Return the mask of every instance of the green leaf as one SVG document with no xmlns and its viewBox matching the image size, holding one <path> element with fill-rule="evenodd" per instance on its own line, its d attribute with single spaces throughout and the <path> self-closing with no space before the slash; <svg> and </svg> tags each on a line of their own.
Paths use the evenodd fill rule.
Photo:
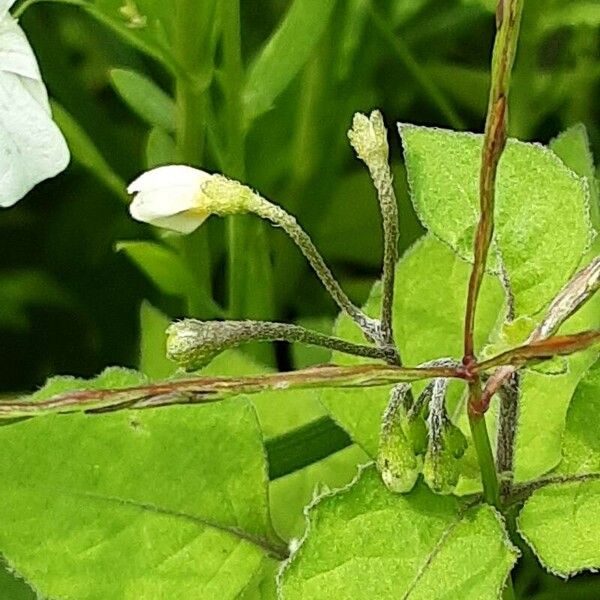
<svg viewBox="0 0 600 600">
<path fill-rule="evenodd" d="M 175 105 L 172 99 L 150 79 L 146 76 L 131 70 L 121 69 L 111 69 L 110 74 L 110 81 L 117 92 L 129 107 L 142 119 L 150 125 L 161 128 L 169 133 L 175 130 Z"/>
<path fill-rule="evenodd" d="M 140 308 L 140 359 L 139 370 L 151 379 L 164 379 L 170 376 L 177 370 L 177 366 L 166 357 L 166 330 L 170 323 L 170 319 L 147 301 L 143 301 Z"/>
<path fill-rule="evenodd" d="M 276 99 L 286 88 L 310 57 L 326 28 L 335 4 L 335 0 L 294 0 L 280 24 L 253 61 L 249 68 L 243 96 L 246 123 L 250 123 L 271 108 Z"/>
<path fill-rule="evenodd" d="M 600 480 L 580 480 L 549 485 L 535 491 L 526 502 L 518 519 L 519 530 L 546 568 L 555 573 L 565 577 L 583 570 L 595 570 L 600 568 L 600 547 L 597 542 L 600 537 Z M 593 474 L 600 474 L 600 438 L 594 425 L 600 418 L 600 360 L 588 372 L 578 385 L 569 408 L 562 446 L 563 460 L 550 476 L 569 477 Z"/>
<path fill-rule="evenodd" d="M 9 565 L 45 596 L 64 599 L 149 598 L 236 598 L 247 589 L 285 547 L 274 533 L 269 517 L 266 465 L 259 426 L 252 406 L 244 399 L 210 405 L 96 415 L 76 414 L 35 418 L 0 428 L 0 495 L 0 549 Z M 103 385 L 113 385 L 124 373 L 104 374 Z"/>
<path fill-rule="evenodd" d="M 159 127 L 154 127 L 149 134 L 146 145 L 146 167 L 149 169 L 159 166 L 180 162 L 175 141 L 171 135 Z"/>
<path fill-rule="evenodd" d="M 116 251 L 124 251 L 127 255 L 148 277 L 162 293 L 182 297 L 188 297 L 194 290 L 194 279 L 188 268 L 181 257 L 173 250 L 156 242 L 146 241 L 123 241 L 116 244 Z"/>
<path fill-rule="evenodd" d="M 587 186 L 550 151 L 542 146 L 509 140 L 499 166 L 496 198 L 496 243 L 514 296 L 516 316 L 533 315 L 547 305 L 573 273 L 590 243 L 589 200 Z M 483 136 L 408 125 L 400 125 L 414 206 L 421 220 L 435 235 L 448 244 L 464 258 L 471 259 L 474 233 L 479 214 L 478 177 Z M 489 267 L 498 271 L 498 257 L 491 254 Z"/>
<path fill-rule="evenodd" d="M 600 229 L 600 196 L 598 188 L 598 183 L 595 176 L 595 168 L 587 131 L 583 124 L 579 123 L 567 129 L 549 143 L 549 147 L 567 166 L 579 176 L 585 178 L 588 184 L 590 192 L 590 211 L 592 222 L 596 229 Z"/>
<path fill-rule="evenodd" d="M 126 192 L 126 185 L 122 178 L 113 170 L 96 147 L 93 141 L 70 114 L 58 103 L 51 101 L 53 116 L 64 136 L 74 159 L 93 174 L 118 196 L 124 199 L 128 199 Z"/>
<path fill-rule="evenodd" d="M 518 518 L 518 530 L 533 550 L 543 565 L 554 574 L 565 577 L 587 570 L 597 571 L 600 565 L 600 481 L 599 480 L 553 484 L 535 491 L 525 504 Z"/>
<path fill-rule="evenodd" d="M 497 598 L 519 552 L 511 545 L 501 519 L 494 509 L 486 505 L 468 508 L 456 498 L 437 496 L 421 485 L 408 495 L 396 495 L 387 491 L 372 467 L 363 472 L 356 483 L 342 492 L 324 497 L 310 508 L 306 537 L 282 571 L 282 598 L 286 600 L 375 598 L 379 600 L 403 598 L 419 599 L 444 598 L 478 599 Z"/>
<path fill-rule="evenodd" d="M 470 272 L 469 264 L 460 260 L 448 247 L 429 235 L 421 238 L 404 256 L 397 266 L 394 313 L 394 328 L 396 340 L 405 365 L 414 365 L 441 357 L 458 357 L 462 354 L 464 309 L 466 294 L 459 290 L 466 290 Z M 389 387 L 359 390 L 322 390 L 321 399 L 333 418 L 343 426 L 355 441 L 374 457 L 377 451 L 382 413 L 388 403 Z M 503 315 L 504 294 L 499 281 L 491 276 L 485 276 L 477 317 L 476 342 L 478 349 L 482 346 L 498 318 Z M 365 340 L 348 317 L 340 316 L 335 331 L 336 335 L 356 342 Z M 366 313 L 375 316 L 379 311 L 381 289 L 376 284 L 365 307 Z M 460 382 L 450 385 L 450 407 L 455 406 L 464 387 Z M 334 354 L 333 361 L 339 364 L 363 364 L 364 359 Z M 414 386 L 414 390 L 420 390 L 424 384 Z"/>
<path fill-rule="evenodd" d="M 553 474 L 562 475 L 575 475 L 600 472 L 600 437 L 595 427 L 590 427 L 590 423 L 597 423 L 600 419 L 600 361 L 597 361 L 594 365 L 586 374 L 577 387 L 568 411 L 565 430 L 562 445 L 563 460 Z"/>
</svg>

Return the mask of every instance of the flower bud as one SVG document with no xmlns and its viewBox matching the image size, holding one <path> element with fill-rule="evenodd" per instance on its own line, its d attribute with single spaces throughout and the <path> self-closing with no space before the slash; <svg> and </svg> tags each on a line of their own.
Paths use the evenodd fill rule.
<svg viewBox="0 0 600 600">
<path fill-rule="evenodd" d="M 392 390 L 390 402 L 383 416 L 377 460 L 377 467 L 384 483 L 389 490 L 396 493 L 407 493 L 414 487 L 420 471 L 420 458 L 415 455 L 412 441 L 405 432 L 405 426 L 407 413 L 406 408 L 406 400 L 410 387 L 405 384 L 401 384 Z"/>
<path fill-rule="evenodd" d="M 130 206 L 130 214 L 134 219 L 176 231 L 180 233 L 189 234 L 197 228 L 212 214 L 222 216 L 252 211 L 261 199 L 248 187 L 220 175 L 215 175 L 184 165 L 167 165 L 150 170 L 140 176 L 129 185 L 127 193 L 136 194 Z"/>
<path fill-rule="evenodd" d="M 354 116 L 352 126 L 348 133 L 349 140 L 359 159 L 362 160 L 371 171 L 376 170 L 388 164 L 389 148 L 387 138 L 387 133 L 381 113 L 375 109 L 369 117 L 358 112 Z"/>
<path fill-rule="evenodd" d="M 436 379 L 433 385 L 428 419 L 429 435 L 428 445 L 423 464 L 423 475 L 425 481 L 432 491 L 439 494 L 449 494 L 453 492 L 458 482 L 460 474 L 460 460 L 464 454 L 467 447 L 467 441 L 462 431 L 451 422 L 447 414 L 445 406 L 445 398 L 448 380 Z"/>
</svg>

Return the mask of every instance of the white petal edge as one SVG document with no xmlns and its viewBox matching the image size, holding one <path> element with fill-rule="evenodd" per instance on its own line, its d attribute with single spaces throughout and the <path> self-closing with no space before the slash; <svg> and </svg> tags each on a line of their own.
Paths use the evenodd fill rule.
<svg viewBox="0 0 600 600">
<path fill-rule="evenodd" d="M 174 164 L 159 167 L 150 170 L 144 173 L 133 181 L 127 188 L 128 193 L 143 192 L 176 187 L 189 186 L 198 188 L 212 177 L 212 175 L 201 170 L 185 165 Z"/>
</svg>

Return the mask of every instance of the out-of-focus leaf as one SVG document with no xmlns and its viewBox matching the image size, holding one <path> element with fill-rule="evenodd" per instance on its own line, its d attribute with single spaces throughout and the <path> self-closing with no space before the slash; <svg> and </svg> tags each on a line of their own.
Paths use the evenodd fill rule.
<svg viewBox="0 0 600 600">
<path fill-rule="evenodd" d="M 283 544 L 274 533 L 269 516 L 266 469 L 262 440 L 254 411 L 247 401 L 237 400 L 199 407 L 174 407 L 163 410 L 130 413 L 126 411 L 102 415 L 72 414 L 31 419 L 0 428 L 1 460 L 0 550 L 11 566 L 45 596 L 71 600 L 133 597 L 238 598 L 272 560 L 269 555 L 283 551 Z M 115 380 L 105 374 L 102 386 L 112 387 L 123 382 L 119 371 Z M 79 388 L 79 381 L 71 381 L 72 387 Z"/>
<path fill-rule="evenodd" d="M 172 164 L 179 162 L 178 154 L 176 144 L 172 136 L 167 132 L 159 127 L 154 127 L 150 131 L 146 145 L 146 167 L 150 169 L 158 166 Z"/>
<path fill-rule="evenodd" d="M 177 366 L 166 357 L 166 330 L 171 320 L 159 310 L 151 305 L 148 301 L 143 301 L 140 310 L 140 361 L 139 370 L 151 379 L 164 379 L 176 372 Z"/>
<path fill-rule="evenodd" d="M 434 80 L 438 87 L 458 105 L 465 107 L 474 114 L 479 115 L 485 114 L 487 106 L 490 78 L 489 71 L 450 63 L 431 62 L 422 66 L 425 73 Z"/>
<path fill-rule="evenodd" d="M 53 116 L 64 135 L 72 155 L 75 160 L 93 174 L 118 196 L 124 199 L 128 198 L 126 191 L 126 185 L 120 176 L 116 174 L 96 147 L 93 141 L 69 113 L 59 104 L 53 101 L 52 106 Z"/>
<path fill-rule="evenodd" d="M 282 596 L 285 600 L 377 598 L 381 600 L 407 598 L 422 600 L 436 598 L 460 598 L 466 600 L 497 598 L 519 553 L 509 540 L 501 518 L 490 506 L 484 505 L 468 508 L 455 497 L 436 495 L 420 484 L 408 495 L 391 494 L 381 482 L 375 469 L 371 467 L 362 473 L 357 482 L 340 492 L 327 495 L 310 507 L 307 533 L 300 546 L 285 565 L 282 575 Z"/>
<path fill-rule="evenodd" d="M 576 0 L 576 1 L 565 3 L 560 3 L 552 10 L 540 12 L 540 27 L 551 30 L 562 27 L 569 26 L 578 27 L 576 26 L 598 27 L 600 24 L 600 5 L 594 0 Z"/>
<path fill-rule="evenodd" d="M 577 267 L 590 243 L 592 233 L 589 218 L 589 195 L 585 182 L 564 166 L 555 154 L 542 146 L 509 140 L 499 165 L 496 189 L 496 220 L 495 239 L 498 251 L 490 255 L 489 267 L 497 270 L 501 258 L 513 294 L 516 316 L 535 314 L 552 300 Z M 474 234 L 479 215 L 479 197 L 478 186 L 482 136 L 439 129 L 400 125 L 414 206 L 421 219 L 428 228 L 463 257 L 471 259 Z"/>
<path fill-rule="evenodd" d="M 27 312 L 28 308 L 35 306 L 51 306 L 59 308 L 67 308 L 72 306 L 73 301 L 69 294 L 53 279 L 45 272 L 33 270 L 18 270 L 20 271 L 0 272 L 0 279 L 0 327 L 19 330 L 29 327 L 29 318 Z"/>
<path fill-rule="evenodd" d="M 277 28 L 250 66 L 244 89 L 245 120 L 249 123 L 271 108 L 277 97 L 281 94 L 307 61 L 326 28 L 335 4 L 335 0 L 294 0 L 287 13 Z"/>
<path fill-rule="evenodd" d="M 117 92 L 129 107 L 142 119 L 150 125 L 158 127 L 168 132 L 175 131 L 175 105 L 172 99 L 150 79 L 146 76 L 131 70 L 123 69 L 111 69 L 110 74 L 110 81 Z"/>
<path fill-rule="evenodd" d="M 194 287 L 194 279 L 188 268 L 178 254 L 171 249 L 158 243 L 149 241 L 123 241 L 116 244 L 116 251 L 124 251 L 127 255 L 149 278 L 163 293 L 186 298 L 192 291 Z"/>
</svg>

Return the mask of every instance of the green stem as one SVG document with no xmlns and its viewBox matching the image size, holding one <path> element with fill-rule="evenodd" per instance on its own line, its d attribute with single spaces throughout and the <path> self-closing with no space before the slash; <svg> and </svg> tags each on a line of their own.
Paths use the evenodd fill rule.
<svg viewBox="0 0 600 600">
<path fill-rule="evenodd" d="M 253 318 L 268 319 L 274 317 L 273 275 L 269 252 L 269 244 L 265 224 L 244 215 L 228 217 L 227 229 L 228 247 L 228 313 L 231 318 Z M 239 0 L 229 0 L 221 4 L 223 36 L 223 86 L 225 98 L 225 109 L 227 129 L 227 147 L 223 168 L 228 176 L 242 181 L 246 178 L 245 147 L 246 130 L 244 120 L 242 96 L 245 77 L 241 53 L 240 10 Z M 267 362 L 270 360 L 268 347 L 254 348 L 254 353 Z"/>
<path fill-rule="evenodd" d="M 213 2 L 205 2 L 200 10 L 196 0 L 177 0 L 175 7 L 176 40 L 175 49 L 178 61 L 184 69 L 185 75 L 181 74 L 176 80 L 176 141 L 179 160 L 187 164 L 198 167 L 202 165 L 205 144 L 206 118 L 206 89 L 210 80 L 213 66 L 210 40 L 212 32 L 214 6 Z M 199 296 L 212 298 L 212 289 L 209 246 L 207 235 L 198 235 L 193 241 L 185 240 L 184 244 L 197 243 L 202 260 L 192 265 L 203 291 Z"/>
<path fill-rule="evenodd" d="M 489 504 L 500 510 L 501 506 L 496 468 L 484 415 L 475 413 L 469 410 L 469 423 L 474 446 L 476 451 L 482 479 L 484 500 Z M 478 379 L 469 385 L 469 408 L 477 404 L 481 396 L 481 385 Z"/>
</svg>

